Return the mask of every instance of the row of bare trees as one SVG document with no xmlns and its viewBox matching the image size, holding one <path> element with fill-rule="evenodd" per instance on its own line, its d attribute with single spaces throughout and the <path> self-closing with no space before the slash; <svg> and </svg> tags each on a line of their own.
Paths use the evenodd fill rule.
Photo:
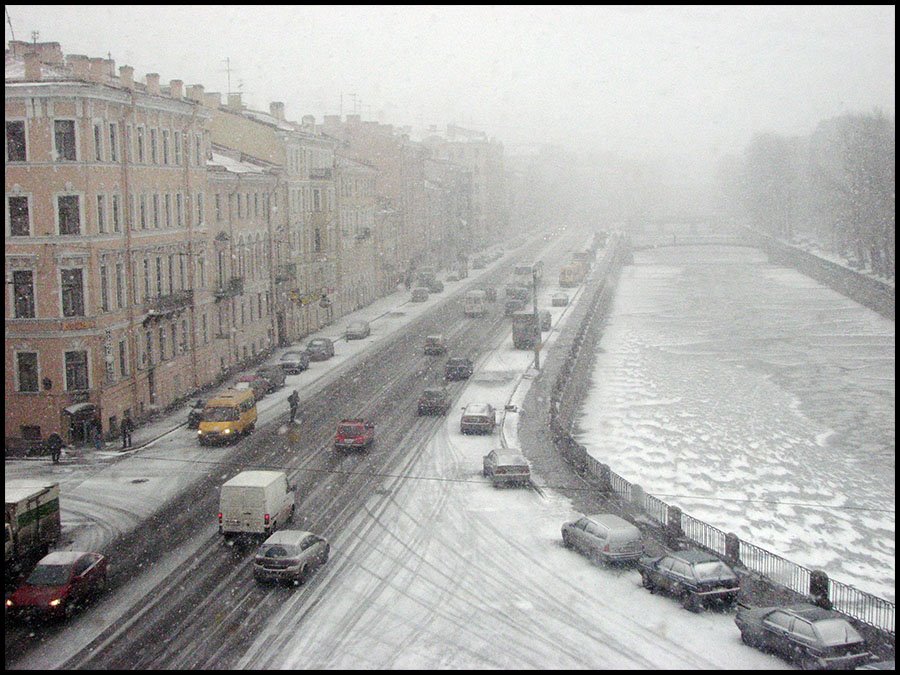
<svg viewBox="0 0 900 675">
<path fill-rule="evenodd" d="M 810 137 L 788 137 L 770 133 L 758 134 L 753 137 L 742 158 L 720 165 L 719 178 L 728 209 L 734 215 L 747 216 L 754 227 L 789 242 L 805 234 L 831 251 L 887 278 L 893 278 L 895 271 L 895 120 L 877 111 L 871 113 L 845 115 L 821 122 Z"/>
</svg>

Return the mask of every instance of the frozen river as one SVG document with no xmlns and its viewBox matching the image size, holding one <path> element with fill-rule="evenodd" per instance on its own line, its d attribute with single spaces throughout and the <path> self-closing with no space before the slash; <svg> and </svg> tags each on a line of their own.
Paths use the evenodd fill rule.
<svg viewBox="0 0 900 675">
<path fill-rule="evenodd" d="M 594 369 L 593 382 L 578 419 L 578 437 L 592 455 L 626 478 L 691 515 L 807 567 L 824 569 L 831 577 L 894 601 L 895 585 L 895 323 L 791 269 L 770 264 L 763 252 L 747 248 L 699 246 L 663 248 L 635 253 L 635 264 L 624 269 Z"/>
</svg>

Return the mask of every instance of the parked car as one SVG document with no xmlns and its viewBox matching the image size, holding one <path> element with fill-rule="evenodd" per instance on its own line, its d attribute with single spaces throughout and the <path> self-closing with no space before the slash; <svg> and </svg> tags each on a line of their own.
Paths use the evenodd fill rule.
<svg viewBox="0 0 900 675">
<path fill-rule="evenodd" d="M 439 293 L 444 291 L 444 286 L 443 282 L 437 279 L 433 279 L 428 283 L 427 287 L 430 293 Z"/>
<path fill-rule="evenodd" d="M 288 582 L 302 585 L 313 571 L 327 562 L 330 551 L 330 546 L 326 539 L 307 531 L 282 530 L 274 533 L 262 543 L 256 553 L 253 563 L 253 576 L 257 582 Z"/>
<path fill-rule="evenodd" d="M 541 310 L 538 315 L 539 317 L 540 327 L 543 332 L 551 330 L 552 326 L 552 314 L 547 310 Z"/>
<path fill-rule="evenodd" d="M 310 361 L 324 361 L 334 356 L 334 345 L 331 339 L 327 338 L 314 338 L 307 343 L 306 351 Z"/>
<path fill-rule="evenodd" d="M 458 273 L 454 272 L 452 272 L 446 276 L 446 281 L 449 282 L 455 282 L 460 280 L 459 277 Z"/>
<path fill-rule="evenodd" d="M 483 457 L 483 476 L 490 477 L 494 487 L 513 484 L 526 485 L 530 483 L 530 466 L 526 458 L 515 448 L 499 448 L 493 450 Z"/>
<path fill-rule="evenodd" d="M 424 355 L 441 355 L 446 353 L 447 349 L 445 340 L 443 334 L 432 335 L 426 336 L 424 348 Z"/>
<path fill-rule="evenodd" d="M 411 298 L 411 302 L 423 302 L 428 300 L 429 296 L 429 289 L 425 287 L 417 287 L 412 290 Z"/>
<path fill-rule="evenodd" d="M 233 388 L 238 391 L 246 389 L 251 389 L 257 401 L 261 400 L 271 389 L 271 384 L 266 378 L 253 374 L 239 375 Z"/>
<path fill-rule="evenodd" d="M 352 322 L 349 324 L 346 330 L 345 336 L 347 340 L 363 339 L 367 337 L 372 333 L 368 322 L 360 320 Z"/>
<path fill-rule="evenodd" d="M 560 292 L 558 293 L 554 293 L 551 298 L 551 306 L 567 306 L 569 302 L 569 297 L 567 293 Z"/>
<path fill-rule="evenodd" d="M 742 641 L 746 644 L 764 651 L 774 653 L 807 669 L 851 669 L 874 660 L 873 655 L 867 650 L 865 641 L 852 625 L 838 612 L 824 609 L 808 603 L 800 603 L 788 606 L 760 607 L 755 608 L 740 606 L 734 620 L 740 631 Z"/>
<path fill-rule="evenodd" d="M 69 618 L 76 608 L 97 595 L 106 588 L 108 563 L 106 557 L 98 553 L 78 551 L 55 551 L 43 557 L 28 577 L 6 600 L 7 615 L 18 618 Z"/>
<path fill-rule="evenodd" d="M 347 418 L 341 420 L 337 427 L 337 430 L 334 442 L 334 449 L 368 449 L 374 441 L 375 426 L 373 422 L 364 419 L 356 418 Z"/>
<path fill-rule="evenodd" d="M 268 365 L 257 368 L 256 375 L 266 379 L 269 383 L 272 390 L 279 389 L 285 385 L 286 376 L 285 375 L 285 370 L 279 365 Z"/>
<path fill-rule="evenodd" d="M 310 357 L 307 351 L 288 351 L 280 357 L 279 364 L 286 373 L 296 374 L 309 368 Z"/>
<path fill-rule="evenodd" d="M 492 405 L 485 403 L 470 403 L 463 408 L 463 413 L 461 417 L 460 426 L 461 432 L 465 434 L 474 433 L 483 433 L 492 434 L 496 423 L 496 412 Z"/>
<path fill-rule="evenodd" d="M 188 414 L 188 421 L 187 425 L 189 429 L 198 429 L 201 420 L 206 401 L 203 399 L 196 399 L 191 408 Z"/>
<path fill-rule="evenodd" d="M 497 299 L 497 289 L 492 286 L 485 286 L 480 288 L 485 292 L 485 300 L 489 302 L 495 302 Z"/>
<path fill-rule="evenodd" d="M 445 366 L 445 379 L 449 381 L 467 379 L 473 374 L 474 368 L 473 362 L 470 358 L 464 357 L 450 357 Z"/>
<path fill-rule="evenodd" d="M 472 260 L 472 268 L 476 270 L 485 268 L 486 264 L 486 260 L 485 257 L 478 255 L 480 256 L 475 256 Z"/>
<path fill-rule="evenodd" d="M 449 392 L 446 387 L 432 387 L 424 390 L 418 401 L 417 410 L 417 415 L 446 415 L 449 409 L 451 404 Z"/>
<path fill-rule="evenodd" d="M 656 557 L 642 556 L 638 562 L 643 586 L 653 593 L 657 590 L 667 591 L 681 598 L 685 608 L 691 611 L 699 611 L 703 605 L 714 603 L 729 606 L 734 603 L 740 588 L 740 582 L 733 570 L 715 556 L 699 549 L 691 549 L 684 551 L 679 551 Z"/>
<path fill-rule="evenodd" d="M 605 562 L 635 562 L 643 555 L 643 542 L 640 530 L 631 523 L 614 514 L 603 513 L 584 517 L 564 524 L 561 529 L 563 543 L 568 548 L 574 548 L 592 559 Z"/>
</svg>

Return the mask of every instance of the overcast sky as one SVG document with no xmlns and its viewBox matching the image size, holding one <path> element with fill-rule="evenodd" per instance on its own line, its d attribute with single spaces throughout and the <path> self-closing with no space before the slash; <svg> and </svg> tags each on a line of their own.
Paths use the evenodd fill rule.
<svg viewBox="0 0 900 675">
<path fill-rule="evenodd" d="M 141 80 L 148 71 L 224 93 L 227 88 L 225 59 L 230 58 L 232 91 L 242 91 L 249 106 L 267 111 L 270 100 L 284 101 L 288 118 L 341 112 L 359 112 L 366 119 L 417 127 L 454 122 L 489 132 L 515 153 L 519 143 L 557 141 L 572 147 L 638 156 L 691 157 L 704 164 L 723 154 L 741 151 L 757 130 L 808 135 L 819 121 L 847 112 L 881 110 L 894 115 L 895 15 L 894 6 L 852 7 L 464 7 L 44 6 L 8 5 L 6 39 L 11 39 L 9 20 L 18 40 L 31 40 L 31 31 L 39 31 L 39 41 L 59 41 L 65 54 L 111 55 L 117 66 L 132 65 Z"/>
</svg>

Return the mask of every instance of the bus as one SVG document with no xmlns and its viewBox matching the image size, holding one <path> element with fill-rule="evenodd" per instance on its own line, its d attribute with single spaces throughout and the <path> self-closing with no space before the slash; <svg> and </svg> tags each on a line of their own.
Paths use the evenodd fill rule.
<svg viewBox="0 0 900 675">
<path fill-rule="evenodd" d="M 581 262 L 572 262 L 560 268 L 559 281 L 559 287 L 568 288 L 576 287 L 584 281 L 585 275 L 585 265 Z"/>
</svg>

